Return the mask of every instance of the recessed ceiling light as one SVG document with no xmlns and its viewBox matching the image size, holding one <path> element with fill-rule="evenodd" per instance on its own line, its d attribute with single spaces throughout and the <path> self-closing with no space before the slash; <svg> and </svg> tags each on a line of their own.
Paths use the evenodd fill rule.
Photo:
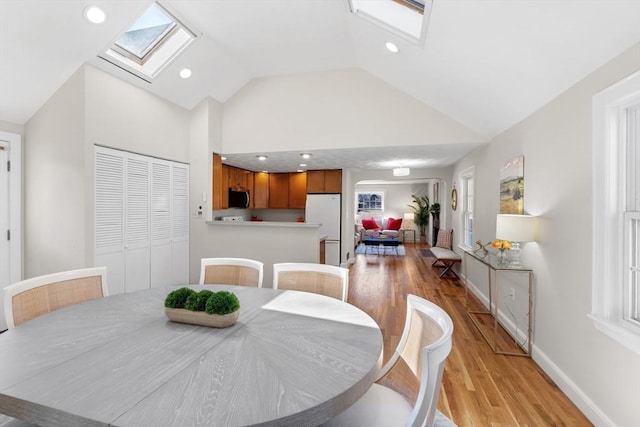
<svg viewBox="0 0 640 427">
<path fill-rule="evenodd" d="M 305 159 L 309 159 L 311 156 L 311 154 L 307 153 L 301 153 L 300 156 Z"/>
<path fill-rule="evenodd" d="M 191 69 L 187 68 L 183 68 L 180 72 L 179 74 L 181 78 L 186 79 L 188 79 L 190 76 L 191 78 L 192 73 Z"/>
<path fill-rule="evenodd" d="M 385 43 L 385 47 L 391 52 L 393 53 L 397 53 L 399 52 L 399 48 L 393 43 L 388 41 L 388 42 Z"/>
<path fill-rule="evenodd" d="M 84 15 L 87 20 L 92 23 L 97 24 L 103 23 L 106 19 L 106 13 L 97 6 L 89 6 L 84 9 Z"/>
<path fill-rule="evenodd" d="M 308 165 L 304 163 L 302 163 L 298 166 L 302 167 L 306 167 Z"/>
<path fill-rule="evenodd" d="M 298 169 L 297 172 L 300 173 L 305 172 L 301 169 Z"/>
<path fill-rule="evenodd" d="M 257 158 L 262 161 L 266 160 L 267 158 L 267 156 L 263 155 L 258 155 Z"/>
<path fill-rule="evenodd" d="M 221 156 L 221 160 L 223 160 L 223 161 L 228 159 L 224 156 Z"/>
</svg>

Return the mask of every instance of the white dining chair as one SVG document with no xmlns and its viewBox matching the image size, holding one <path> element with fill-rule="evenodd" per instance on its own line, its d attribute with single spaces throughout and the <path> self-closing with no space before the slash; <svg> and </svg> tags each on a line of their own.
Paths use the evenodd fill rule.
<svg viewBox="0 0 640 427">
<path fill-rule="evenodd" d="M 323 425 L 325 427 L 351 427 L 356 426 L 379 427 L 450 427 L 455 425 L 452 421 L 436 409 L 442 381 L 442 377 L 446 360 L 451 350 L 453 327 L 452 320 L 442 308 L 416 295 L 407 295 L 407 312 L 404 330 L 399 343 L 393 355 L 380 371 L 376 382 L 383 378 L 397 363 L 402 358 L 420 382 L 417 398 L 414 407 L 400 394 L 384 386 L 374 383 L 361 399 L 342 413 Z"/>
<path fill-rule="evenodd" d="M 93 299 L 100 298 L 108 295 L 108 289 L 106 276 L 107 272 L 106 267 L 96 267 L 55 273 L 36 277 L 12 284 L 4 289 L 4 306 L 6 321 L 9 329 L 34 318 L 61 308 Z"/>
<path fill-rule="evenodd" d="M 203 258 L 201 261 L 201 267 L 200 284 L 227 284 L 262 287 L 263 277 L 263 263 L 255 260 L 242 258 L 227 258 L 222 257 L 218 258 Z"/>
<path fill-rule="evenodd" d="M 348 269 L 332 265 L 309 263 L 278 263 L 273 265 L 273 287 L 277 289 L 282 289 L 303 291 L 321 294 L 346 301 L 348 293 L 349 273 Z"/>
</svg>

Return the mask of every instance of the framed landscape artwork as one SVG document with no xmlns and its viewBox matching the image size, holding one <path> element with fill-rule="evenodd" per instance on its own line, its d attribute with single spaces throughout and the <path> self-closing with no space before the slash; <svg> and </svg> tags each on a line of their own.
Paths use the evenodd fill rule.
<svg viewBox="0 0 640 427">
<path fill-rule="evenodd" d="M 504 163 L 500 173 L 500 214 L 524 214 L 524 156 L 519 156 Z"/>
</svg>

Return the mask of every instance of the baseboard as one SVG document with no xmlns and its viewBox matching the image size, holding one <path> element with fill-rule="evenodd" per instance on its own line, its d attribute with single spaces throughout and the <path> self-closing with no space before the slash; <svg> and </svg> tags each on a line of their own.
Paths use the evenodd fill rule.
<svg viewBox="0 0 640 427">
<path fill-rule="evenodd" d="M 532 346 L 532 358 L 538 365 L 554 382 L 558 387 L 596 427 L 608 427 L 615 426 L 615 424 L 583 391 L 541 350 L 534 343 Z M 467 284 L 468 288 L 482 303 L 487 308 L 489 304 L 488 298 L 470 281 L 466 282 L 463 274 L 460 274 L 461 279 Z M 514 326 L 504 314 L 499 312 L 499 320 L 505 329 L 514 334 Z M 522 333 L 516 333 L 516 337 L 526 339 Z"/>
<path fill-rule="evenodd" d="M 617 425 L 572 381 L 552 360 L 534 344 L 532 352 L 532 358 L 560 389 L 596 427 L 609 427 Z"/>
</svg>

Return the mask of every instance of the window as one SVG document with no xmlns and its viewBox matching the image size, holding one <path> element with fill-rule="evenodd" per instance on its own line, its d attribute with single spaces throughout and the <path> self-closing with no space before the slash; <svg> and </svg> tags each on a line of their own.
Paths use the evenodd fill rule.
<svg viewBox="0 0 640 427">
<path fill-rule="evenodd" d="M 462 227 L 463 231 L 462 236 L 462 245 L 470 249 L 473 245 L 473 221 L 474 199 L 474 169 L 471 168 L 464 171 L 460 174 L 460 178 L 462 193 Z"/>
<path fill-rule="evenodd" d="M 366 211 L 375 210 L 384 211 L 384 192 L 357 192 L 356 194 L 357 208 L 356 206 L 357 211 Z"/>
<path fill-rule="evenodd" d="M 593 133 L 593 192 L 593 230 L 594 234 L 593 257 L 592 306 L 591 317 L 598 329 L 640 354 L 640 166 L 640 71 L 594 96 L 593 103 L 594 128 Z"/>
<path fill-rule="evenodd" d="M 164 8 L 155 2 L 120 36 L 116 42 L 102 53 L 100 57 L 149 82 L 167 65 L 171 62 L 197 37 L 196 33 L 190 30 Z"/>
<path fill-rule="evenodd" d="M 426 37 L 426 32 L 433 0 L 349 0 L 350 9 L 352 13 L 392 33 L 409 41 L 422 46 Z"/>
</svg>

